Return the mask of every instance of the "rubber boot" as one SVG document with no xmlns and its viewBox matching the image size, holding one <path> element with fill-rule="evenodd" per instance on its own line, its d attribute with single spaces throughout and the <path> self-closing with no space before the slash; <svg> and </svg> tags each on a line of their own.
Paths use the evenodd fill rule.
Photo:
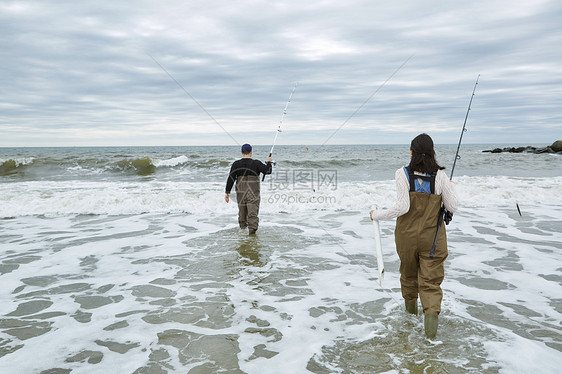
<svg viewBox="0 0 562 374">
<path fill-rule="evenodd" d="M 407 312 L 411 314 L 417 315 L 418 311 L 418 307 L 417 302 L 411 304 L 405 301 L 405 307 Z"/>
<path fill-rule="evenodd" d="M 436 337 L 438 325 L 438 316 L 434 314 L 425 314 L 424 319 L 424 324 L 426 337 L 430 339 L 434 339 Z"/>
</svg>

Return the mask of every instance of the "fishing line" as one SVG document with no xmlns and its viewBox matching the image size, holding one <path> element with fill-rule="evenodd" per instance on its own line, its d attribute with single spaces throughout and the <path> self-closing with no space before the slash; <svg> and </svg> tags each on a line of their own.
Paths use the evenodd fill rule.
<svg viewBox="0 0 562 374">
<path fill-rule="evenodd" d="M 339 130 L 361 110 L 363 106 L 367 104 L 393 77 L 393 76 L 399 72 L 402 68 L 414 55 L 412 55 L 406 59 L 384 82 L 361 104 L 339 127 L 328 137 L 324 143 L 322 143 L 320 147 L 324 146 Z"/>
<path fill-rule="evenodd" d="M 179 83 L 161 64 L 150 54 L 148 54 L 157 65 L 176 83 L 194 102 L 213 120 L 234 142 L 240 146 L 240 143 L 221 125 L 203 106 Z"/>
<path fill-rule="evenodd" d="M 394 71 L 366 100 L 337 128 L 320 146 L 318 149 L 321 149 L 333 136 L 355 116 L 362 108 L 364 106 L 386 85 L 408 62 L 414 55 L 412 54 L 396 69 Z M 312 190 L 315 193 L 315 189 L 313 185 Z"/>
</svg>

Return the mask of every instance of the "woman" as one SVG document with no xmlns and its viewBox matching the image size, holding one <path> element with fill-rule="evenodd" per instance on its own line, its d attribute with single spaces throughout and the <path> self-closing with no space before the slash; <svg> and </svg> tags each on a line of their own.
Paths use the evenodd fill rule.
<svg viewBox="0 0 562 374">
<path fill-rule="evenodd" d="M 407 312 L 417 315 L 417 299 L 419 294 L 423 310 L 426 336 L 432 339 L 437 335 L 438 315 L 441 311 L 442 291 L 440 287 L 444 277 L 444 262 L 448 255 L 445 225 L 441 225 L 434 256 L 430 256 L 437 229 L 438 219 L 442 205 L 452 214 L 458 209 L 458 200 L 454 185 L 448 178 L 440 165 L 436 161 L 433 141 L 428 134 L 420 134 L 412 140 L 410 150 L 411 161 L 408 166 L 397 170 L 395 176 L 397 188 L 397 201 L 394 207 L 386 210 L 371 210 L 370 215 L 372 220 L 379 220 L 397 218 L 395 233 L 396 248 L 400 259 L 401 288 Z"/>
</svg>

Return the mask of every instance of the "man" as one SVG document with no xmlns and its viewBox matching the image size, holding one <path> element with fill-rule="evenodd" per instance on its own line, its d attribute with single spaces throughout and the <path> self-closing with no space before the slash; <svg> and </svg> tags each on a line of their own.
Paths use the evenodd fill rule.
<svg viewBox="0 0 562 374">
<path fill-rule="evenodd" d="M 241 229 L 249 228 L 249 235 L 255 235 L 258 228 L 259 220 L 258 216 L 259 212 L 260 198 L 260 173 L 267 174 L 271 174 L 272 170 L 272 158 L 268 156 L 266 165 L 260 161 L 252 159 L 252 147 L 248 144 L 244 144 L 241 149 L 242 155 L 242 159 L 236 161 L 232 164 L 226 186 L 225 195 L 225 202 L 229 203 L 229 195 L 234 184 L 236 181 L 236 195 L 239 212 L 238 221 Z"/>
</svg>

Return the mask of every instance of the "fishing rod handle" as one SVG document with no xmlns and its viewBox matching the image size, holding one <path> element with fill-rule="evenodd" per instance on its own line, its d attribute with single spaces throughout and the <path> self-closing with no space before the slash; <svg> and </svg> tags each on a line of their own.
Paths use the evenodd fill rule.
<svg viewBox="0 0 562 374">
<path fill-rule="evenodd" d="M 262 179 L 262 183 L 265 179 L 266 174 L 263 174 Z M 271 157 L 272 157 L 272 152 L 270 152 L 268 158 Z"/>
</svg>

